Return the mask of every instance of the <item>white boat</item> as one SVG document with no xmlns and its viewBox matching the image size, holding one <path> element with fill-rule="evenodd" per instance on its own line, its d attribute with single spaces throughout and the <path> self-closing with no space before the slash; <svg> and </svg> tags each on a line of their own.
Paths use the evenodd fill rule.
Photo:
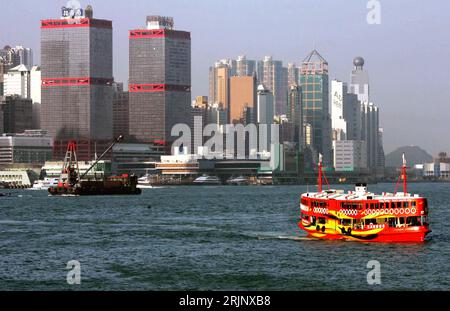
<svg viewBox="0 0 450 311">
<path fill-rule="evenodd" d="M 248 179 L 243 176 L 238 176 L 240 177 L 232 178 L 228 179 L 227 182 L 228 184 L 235 185 L 245 185 L 249 183 Z"/>
<path fill-rule="evenodd" d="M 221 180 L 215 176 L 209 176 L 206 175 L 199 177 L 194 180 L 193 183 L 199 185 L 219 185 L 221 184 Z"/>
<path fill-rule="evenodd" d="M 45 180 L 36 180 L 33 184 L 32 188 L 29 189 L 32 190 L 48 190 L 49 187 L 53 187 L 57 186 L 58 182 L 58 178 L 49 178 L 47 177 L 43 179 Z"/>
<path fill-rule="evenodd" d="M 152 179 L 150 175 L 145 175 L 139 178 L 138 177 L 138 181 L 137 188 L 144 189 L 148 189 L 153 188 L 152 183 L 151 185 Z"/>
</svg>

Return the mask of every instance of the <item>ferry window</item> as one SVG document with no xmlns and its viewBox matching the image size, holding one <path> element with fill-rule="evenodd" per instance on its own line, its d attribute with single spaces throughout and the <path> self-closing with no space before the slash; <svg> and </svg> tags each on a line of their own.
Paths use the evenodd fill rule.
<svg viewBox="0 0 450 311">
<path fill-rule="evenodd" d="M 341 219 L 341 224 L 345 226 L 347 226 L 351 225 L 351 219 Z"/>
<path fill-rule="evenodd" d="M 388 222 L 389 227 L 395 227 L 395 218 L 390 218 L 389 217 Z"/>
<path fill-rule="evenodd" d="M 375 203 L 375 209 L 378 209 L 379 208 L 379 204 L 377 203 Z"/>
<path fill-rule="evenodd" d="M 424 208 L 427 208 L 428 206 L 427 201 L 428 200 L 424 199 Z"/>
<path fill-rule="evenodd" d="M 369 204 L 367 202 L 365 205 L 366 210 L 367 209 L 369 208 Z"/>
<path fill-rule="evenodd" d="M 391 204 L 391 208 L 395 208 L 395 202 L 392 202 Z"/>
<path fill-rule="evenodd" d="M 416 207 L 416 201 L 412 201 L 412 207 Z"/>
<path fill-rule="evenodd" d="M 405 220 L 404 217 L 399 217 L 399 224 L 405 224 Z"/>
<path fill-rule="evenodd" d="M 312 225 L 315 225 L 316 223 L 316 217 L 315 216 L 311 216 L 311 221 Z"/>
<path fill-rule="evenodd" d="M 326 219 L 322 217 L 319 217 L 319 224 L 326 224 Z"/>
<path fill-rule="evenodd" d="M 405 208 L 408 207 L 408 202 L 405 201 L 403 204 L 404 209 Z"/>
<path fill-rule="evenodd" d="M 374 203 L 371 203 L 370 206 L 371 209 L 374 209 Z"/>
<path fill-rule="evenodd" d="M 402 207 L 402 202 L 397 202 L 397 207 L 400 208 Z"/>
<path fill-rule="evenodd" d="M 381 202 L 380 204 L 380 208 L 383 209 L 384 209 L 384 202 Z"/>
</svg>

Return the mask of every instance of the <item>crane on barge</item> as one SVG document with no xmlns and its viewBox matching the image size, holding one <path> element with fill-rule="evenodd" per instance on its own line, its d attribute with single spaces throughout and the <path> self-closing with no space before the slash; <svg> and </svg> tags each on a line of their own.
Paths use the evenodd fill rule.
<svg viewBox="0 0 450 311">
<path fill-rule="evenodd" d="M 112 176 L 107 178 L 103 177 L 102 180 L 86 180 L 85 178 L 87 175 L 98 163 L 117 143 L 123 139 L 122 134 L 114 140 L 114 141 L 93 163 L 81 176 L 76 151 L 76 144 L 73 140 L 69 142 L 60 176 L 56 187 L 50 187 L 48 190 L 51 195 L 123 195 L 140 194 L 142 189 L 137 188 L 137 176 L 126 174 L 119 176 Z"/>
</svg>

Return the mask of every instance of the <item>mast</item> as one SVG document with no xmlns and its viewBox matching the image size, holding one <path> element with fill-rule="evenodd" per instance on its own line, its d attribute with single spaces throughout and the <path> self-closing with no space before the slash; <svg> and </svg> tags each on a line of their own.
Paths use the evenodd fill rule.
<svg viewBox="0 0 450 311">
<path fill-rule="evenodd" d="M 402 173 L 403 187 L 403 192 L 406 197 L 407 189 L 407 184 L 406 163 L 405 155 L 403 152 L 402 157 L 403 162 L 402 169 Z"/>
<path fill-rule="evenodd" d="M 322 192 L 322 154 L 319 154 L 318 171 L 318 192 Z"/>
<path fill-rule="evenodd" d="M 407 169 L 405 155 L 403 152 L 402 157 L 402 163 L 401 172 L 398 178 L 395 188 L 394 194 L 396 194 L 400 181 L 401 179 L 403 183 L 403 195 L 406 196 L 407 194 Z"/>
</svg>

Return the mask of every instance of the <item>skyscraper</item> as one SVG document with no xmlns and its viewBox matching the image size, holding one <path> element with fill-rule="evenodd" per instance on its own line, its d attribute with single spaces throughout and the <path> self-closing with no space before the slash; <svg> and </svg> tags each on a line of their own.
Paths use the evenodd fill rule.
<svg viewBox="0 0 450 311">
<path fill-rule="evenodd" d="M 236 61 L 236 76 L 253 76 L 256 72 L 256 61 L 252 60 L 248 60 L 245 55 L 241 55 L 240 57 L 239 55 Z"/>
<path fill-rule="evenodd" d="M 362 57 L 356 57 L 353 61 L 354 68 L 353 69 L 350 78 L 351 80 L 349 92 L 355 94 L 360 102 L 361 122 L 361 126 L 360 131 L 362 140 L 366 141 L 367 151 L 367 164 L 372 173 L 378 172 L 381 175 L 384 169 L 383 159 L 384 155 L 382 144 L 381 134 L 379 124 L 379 108 L 374 103 L 370 101 L 370 95 L 369 76 L 367 72 L 363 67 L 365 62 Z"/>
<path fill-rule="evenodd" d="M 265 56 L 262 61 L 258 61 L 257 66 L 257 70 L 258 84 L 263 84 L 266 89 L 271 91 L 274 97 L 275 115 L 286 114 L 286 108 L 288 85 L 288 72 L 287 68 L 283 67 L 282 61 L 273 60 L 271 56 Z"/>
<path fill-rule="evenodd" d="M 261 84 L 257 89 L 257 99 L 256 120 L 257 124 L 262 125 L 266 125 L 267 127 L 266 137 L 263 142 L 262 137 L 260 131 L 259 138 L 259 151 L 271 151 L 271 126 L 274 122 L 274 100 L 273 95 L 271 91 L 267 89 Z M 260 126 L 259 130 L 263 129 Z"/>
<path fill-rule="evenodd" d="M 216 104 L 223 109 L 228 109 L 229 103 L 229 78 L 234 75 L 234 69 L 232 65 L 232 61 L 224 59 L 217 62 L 209 68 L 209 105 Z"/>
<path fill-rule="evenodd" d="M 89 160 L 94 157 L 95 149 L 99 152 L 108 145 L 112 137 L 112 87 L 113 77 L 112 46 L 112 22 L 108 20 L 96 19 L 92 18 L 92 11 L 88 10 L 90 16 L 86 17 L 81 9 L 72 10 L 66 8 L 61 19 L 41 20 L 41 68 L 42 82 L 41 127 L 56 139 L 55 144 L 55 158 L 63 157 L 68 140 L 76 140 L 78 144 L 78 154 L 81 159 Z"/>
<path fill-rule="evenodd" d="M 130 111 L 129 134 L 131 139 L 142 143 L 161 142 L 168 145 L 177 138 L 171 136 L 171 128 L 178 123 L 189 124 L 191 103 L 191 43 L 190 32 L 174 30 L 173 17 L 148 16 L 146 29 L 130 30 L 129 35 L 129 87 Z"/>
<path fill-rule="evenodd" d="M 295 84 L 291 84 L 289 88 L 288 98 L 287 111 L 286 115 L 288 120 L 293 126 L 294 133 L 293 138 L 295 143 L 301 144 L 303 141 L 303 126 L 302 103 L 302 96 L 301 87 Z"/>
<path fill-rule="evenodd" d="M 288 86 L 297 85 L 299 80 L 299 69 L 296 65 L 295 63 L 289 63 L 288 66 L 287 71 L 288 69 Z"/>
<path fill-rule="evenodd" d="M 347 132 L 347 123 L 344 117 L 344 107 L 346 103 L 347 95 L 347 86 L 344 82 L 337 80 L 332 80 L 331 85 L 331 116 L 332 136 L 333 140 L 346 140 Z"/>
<path fill-rule="evenodd" d="M 328 63 L 315 49 L 303 60 L 300 71 L 300 85 L 302 88 L 302 93 L 303 107 L 305 122 L 312 126 L 312 136 L 313 146 L 316 152 L 323 154 L 323 160 L 326 165 L 330 165 L 332 160 L 331 155 L 331 123 L 329 111 L 329 90 Z"/>
<path fill-rule="evenodd" d="M 256 104 L 256 75 L 252 76 L 235 76 L 230 78 L 230 104 L 229 109 L 230 119 L 230 123 L 237 123 L 244 124 L 244 118 L 247 108 L 253 109 Z"/>
<path fill-rule="evenodd" d="M 369 91 L 369 77 L 367 71 L 363 69 L 364 63 L 364 59 L 361 57 L 356 57 L 353 61 L 354 68 L 351 73 L 350 82 L 350 88 L 349 92 L 358 96 L 358 100 L 362 102 L 370 102 Z"/>
</svg>

